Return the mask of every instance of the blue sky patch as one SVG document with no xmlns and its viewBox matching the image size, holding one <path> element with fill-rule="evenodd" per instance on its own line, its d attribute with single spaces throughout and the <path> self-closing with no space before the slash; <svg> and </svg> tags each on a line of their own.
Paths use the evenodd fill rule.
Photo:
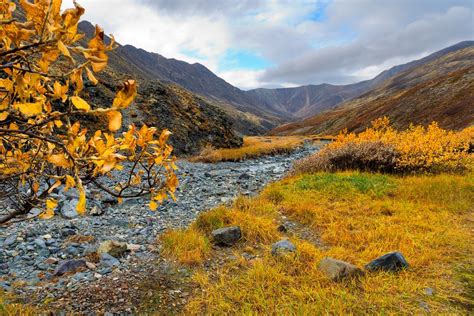
<svg viewBox="0 0 474 316">
<path fill-rule="evenodd" d="M 269 61 L 255 53 L 246 50 L 230 49 L 229 51 L 228 49 L 219 62 L 219 70 L 224 71 L 236 69 L 257 70 L 264 69 L 272 65 Z"/>
</svg>

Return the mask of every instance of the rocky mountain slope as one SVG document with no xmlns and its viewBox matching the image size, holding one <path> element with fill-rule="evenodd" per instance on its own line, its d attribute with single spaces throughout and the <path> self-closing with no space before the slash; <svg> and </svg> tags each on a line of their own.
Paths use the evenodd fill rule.
<svg viewBox="0 0 474 316">
<path fill-rule="evenodd" d="M 106 69 L 97 75 L 100 84 L 96 86 L 86 85 L 89 97 L 94 100 L 92 104 L 101 104 L 106 106 L 112 103 L 114 94 L 118 87 L 124 80 L 132 78 L 138 80 L 138 95 L 134 103 L 124 114 L 124 126 L 133 123 L 139 126 L 146 124 L 160 129 L 169 128 L 173 134 L 170 141 L 178 154 L 197 152 L 204 146 L 209 144 L 218 147 L 235 147 L 241 145 L 242 139 L 235 130 L 232 119 L 220 106 L 213 104 L 207 100 L 194 94 L 175 84 L 162 81 L 150 75 L 140 67 L 138 67 L 122 54 L 121 48 L 119 44 L 119 48 L 110 52 L 108 65 Z M 93 35 L 94 28 L 89 22 L 82 22 L 79 27 L 86 35 L 86 39 Z"/>
<path fill-rule="evenodd" d="M 136 78 L 140 78 L 144 80 L 160 81 L 166 84 L 176 84 L 198 95 L 204 101 L 224 110 L 231 119 L 236 130 L 243 134 L 260 134 L 284 122 L 283 116 L 266 110 L 254 105 L 249 97 L 241 90 L 231 85 L 217 76 L 204 66 L 198 63 L 190 64 L 179 60 L 166 58 L 156 53 L 148 52 L 130 45 L 120 45 L 109 54 L 109 68 L 115 72 L 129 74 Z M 94 32 L 94 26 L 85 20 L 79 23 L 79 29 L 90 37 Z"/>
<path fill-rule="evenodd" d="M 465 42 L 457 46 L 457 50 L 444 50 L 427 59 L 402 66 L 394 70 L 402 72 L 390 77 L 390 70 L 380 75 L 384 79 L 377 88 L 343 104 L 332 110 L 327 111 L 301 121 L 284 125 L 275 129 L 270 133 L 279 135 L 288 134 L 335 134 L 346 127 L 350 131 L 360 131 L 369 125 L 372 120 L 382 116 L 388 116 L 396 127 L 405 129 L 410 123 L 427 124 L 436 120 L 443 128 L 458 129 L 474 124 L 474 47 L 473 42 Z"/>
</svg>

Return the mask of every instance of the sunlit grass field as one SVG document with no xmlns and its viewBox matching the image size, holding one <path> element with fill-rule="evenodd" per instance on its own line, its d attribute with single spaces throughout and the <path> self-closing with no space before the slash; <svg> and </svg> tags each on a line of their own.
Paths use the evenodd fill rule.
<svg viewBox="0 0 474 316">
<path fill-rule="evenodd" d="M 321 140 L 329 140 L 329 138 L 313 136 L 246 136 L 244 140 L 243 146 L 238 148 L 224 149 L 217 149 L 209 147 L 204 148 L 198 156 L 192 158 L 191 161 L 196 161 L 210 163 L 225 161 L 239 161 L 247 159 L 256 158 L 261 156 L 281 154 L 290 152 L 303 145 L 305 141 L 309 142 L 313 142 Z"/>
<path fill-rule="evenodd" d="M 292 177 L 270 185 L 256 199 L 239 198 L 232 207 L 221 207 L 202 214 L 188 230 L 175 232 L 171 243 L 170 232 L 162 238 L 164 253 L 183 264 L 191 264 L 194 270 L 193 279 L 199 289 L 187 305 L 186 314 L 339 314 L 446 313 L 467 314 L 473 307 L 473 244 L 474 178 L 472 173 L 461 175 L 410 176 L 404 177 L 354 172 L 308 174 Z M 371 273 L 357 281 L 335 282 L 328 279 L 317 268 L 319 261 L 326 256 L 350 262 L 361 267 L 374 258 L 394 250 L 401 251 L 408 260 L 411 269 L 398 273 Z M 242 227 L 243 239 L 233 250 L 234 259 L 211 271 L 201 264 L 220 257 L 218 250 L 209 250 L 209 232 L 217 227 L 236 225 Z M 320 241 L 316 244 L 295 233 L 284 234 L 277 230 L 283 216 L 310 229 Z M 272 243 L 288 236 L 297 246 L 297 254 L 278 258 L 271 257 L 269 249 Z M 188 242 L 189 236 L 201 242 L 190 243 L 196 247 L 175 246 Z M 243 257 L 244 252 L 256 255 L 256 259 L 248 260 Z M 200 253 L 197 260 L 189 261 L 190 254 Z"/>
</svg>

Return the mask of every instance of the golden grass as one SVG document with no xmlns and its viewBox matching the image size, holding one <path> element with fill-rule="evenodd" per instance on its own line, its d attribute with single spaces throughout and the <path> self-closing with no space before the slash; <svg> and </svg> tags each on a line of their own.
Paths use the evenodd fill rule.
<svg viewBox="0 0 474 316">
<path fill-rule="evenodd" d="M 11 295 L 4 294 L 0 289 L 0 315 L 13 316 L 20 315 L 22 316 L 39 315 L 41 314 L 39 310 L 30 306 L 14 303 L 8 302 L 7 298 Z M 44 312 L 45 315 L 48 312 Z"/>
<path fill-rule="evenodd" d="M 192 229 L 185 230 L 172 230 L 167 232 L 160 236 L 160 240 L 162 244 L 162 255 L 169 256 L 176 260 L 181 264 L 188 265 L 193 265 L 201 263 L 210 253 L 210 246 L 207 237 Z"/>
<path fill-rule="evenodd" d="M 249 244 L 254 244 L 253 249 L 260 249 L 261 258 L 248 261 L 241 257 L 221 267 L 217 273 L 200 269 L 194 274 L 194 280 L 201 290 L 188 304 L 186 314 L 316 314 L 413 314 L 436 313 L 467 314 L 473 307 L 472 299 L 474 254 L 473 222 L 474 198 L 474 174 L 400 177 L 352 172 L 341 172 L 297 176 L 269 185 L 261 195 L 253 199 L 242 199 L 230 208 L 219 208 L 201 216 L 191 228 L 204 236 L 213 228 L 230 224 L 242 225 L 245 240 L 233 250 L 238 254 L 247 250 Z M 397 274 L 379 272 L 368 274 L 359 280 L 339 283 L 328 280 L 316 267 L 323 257 L 329 256 L 362 266 L 378 256 L 393 250 L 400 250 L 410 263 L 410 269 Z M 270 243 L 284 236 L 276 231 L 279 212 L 294 221 L 310 227 L 320 238 L 325 247 L 320 248 L 295 236 L 290 237 L 297 247 L 296 255 L 276 259 L 269 254 Z M 434 295 L 426 295 L 425 288 L 434 289 Z M 246 216 L 254 219 L 249 221 Z"/>
<path fill-rule="evenodd" d="M 305 141 L 328 140 L 324 137 L 310 136 L 270 136 L 264 137 L 250 136 L 244 138 L 243 146 L 239 148 L 223 149 L 216 149 L 209 147 L 204 148 L 199 155 L 191 159 L 193 161 L 211 163 L 226 161 L 238 161 L 268 155 L 272 155 L 286 153 L 290 152 L 303 145 Z"/>
</svg>

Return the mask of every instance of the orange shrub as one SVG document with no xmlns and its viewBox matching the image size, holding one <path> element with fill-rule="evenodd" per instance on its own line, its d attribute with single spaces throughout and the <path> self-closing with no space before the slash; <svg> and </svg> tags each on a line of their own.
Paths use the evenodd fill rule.
<svg viewBox="0 0 474 316">
<path fill-rule="evenodd" d="M 372 123 L 372 127 L 359 134 L 343 132 L 336 138 L 334 142 L 328 145 L 316 154 L 295 164 L 293 173 L 344 170 L 354 169 L 358 170 L 395 173 L 437 172 L 444 171 L 459 171 L 470 169 L 472 165 L 472 156 L 470 152 L 470 146 L 474 138 L 474 127 L 458 132 L 441 129 L 435 121 L 427 127 L 411 125 L 406 131 L 398 131 L 391 127 L 388 118 L 384 117 L 376 120 Z"/>
</svg>

